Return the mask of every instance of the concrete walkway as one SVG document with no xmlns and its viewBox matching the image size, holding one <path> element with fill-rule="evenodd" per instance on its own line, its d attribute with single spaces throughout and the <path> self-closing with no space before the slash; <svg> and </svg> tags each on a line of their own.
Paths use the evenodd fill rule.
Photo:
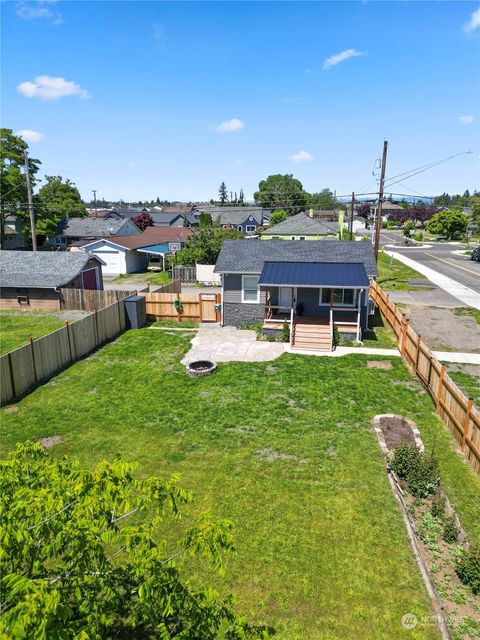
<svg viewBox="0 0 480 640">
<path fill-rule="evenodd" d="M 312 355 L 320 357 L 340 357 L 348 355 L 365 355 L 389 357 L 400 357 L 400 352 L 396 349 L 379 349 L 367 347 L 337 347 L 333 352 L 323 352 L 312 350 L 291 349 L 290 345 L 278 342 L 258 341 L 255 331 L 237 329 L 233 327 L 216 327 L 200 328 L 191 342 L 192 347 L 182 360 L 183 365 L 196 360 L 210 360 L 214 362 L 223 362 L 236 361 L 249 362 L 270 361 L 279 357 L 284 353 L 290 353 L 298 355 Z M 466 364 L 480 364 L 480 354 L 451 352 L 432 352 L 440 361 Z"/>
<path fill-rule="evenodd" d="M 385 251 L 386 254 L 391 256 L 427 277 L 430 281 L 437 285 L 456 298 L 467 305 L 476 309 L 480 310 L 480 294 L 468 287 L 426 266 L 421 263 L 410 258 L 400 253 L 392 251 Z"/>
</svg>

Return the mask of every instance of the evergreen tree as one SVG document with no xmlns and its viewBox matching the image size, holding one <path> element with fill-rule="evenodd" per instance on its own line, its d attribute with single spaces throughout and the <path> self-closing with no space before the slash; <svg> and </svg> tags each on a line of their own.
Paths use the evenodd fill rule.
<svg viewBox="0 0 480 640">
<path fill-rule="evenodd" d="M 223 180 L 219 188 L 219 198 L 220 202 L 222 205 L 228 202 L 228 193 L 227 188 Z"/>
</svg>

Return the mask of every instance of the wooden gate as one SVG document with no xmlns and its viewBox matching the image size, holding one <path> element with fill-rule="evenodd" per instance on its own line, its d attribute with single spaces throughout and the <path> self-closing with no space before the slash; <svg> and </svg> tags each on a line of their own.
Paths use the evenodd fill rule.
<svg viewBox="0 0 480 640">
<path fill-rule="evenodd" d="M 220 320 L 219 316 L 219 312 L 215 310 L 215 305 L 220 303 L 220 294 L 212 293 L 199 293 L 200 305 L 200 320 L 203 322 L 217 322 Z"/>
</svg>

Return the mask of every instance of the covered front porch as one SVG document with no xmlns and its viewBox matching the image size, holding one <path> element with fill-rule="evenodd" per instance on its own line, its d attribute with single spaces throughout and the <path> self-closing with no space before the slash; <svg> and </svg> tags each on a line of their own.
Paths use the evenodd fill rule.
<svg viewBox="0 0 480 640">
<path fill-rule="evenodd" d="M 265 312 L 263 324 L 264 333 L 276 333 L 281 331 L 286 320 L 290 328 L 290 343 L 293 347 L 332 350 L 334 341 L 334 326 L 343 337 L 361 341 L 362 328 L 366 328 L 368 320 L 368 299 L 369 279 L 362 264 L 324 263 L 282 263 L 266 262 L 259 280 L 259 287 L 265 290 Z"/>
</svg>

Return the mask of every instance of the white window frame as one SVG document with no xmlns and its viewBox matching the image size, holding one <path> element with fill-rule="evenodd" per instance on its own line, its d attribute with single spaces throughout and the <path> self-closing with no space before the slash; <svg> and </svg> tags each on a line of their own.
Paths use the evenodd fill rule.
<svg viewBox="0 0 480 640">
<path fill-rule="evenodd" d="M 243 232 L 243 228 L 242 225 L 237 225 L 237 230 Z"/>
<path fill-rule="evenodd" d="M 255 225 L 246 225 L 246 233 L 251 233 L 256 231 L 256 229 Z"/>
<path fill-rule="evenodd" d="M 242 303 L 247 304 L 259 304 L 260 298 L 260 290 L 258 286 L 259 276 L 254 274 L 250 274 L 246 275 L 242 275 L 242 294 L 241 292 Z M 245 278 L 257 278 L 257 285 L 256 289 L 257 293 L 257 296 L 255 300 L 245 300 Z M 253 289 L 248 289 L 248 291 L 253 291 Z"/>
<path fill-rule="evenodd" d="M 332 306 L 339 307 L 352 308 L 356 307 L 357 301 L 357 289 L 346 288 L 338 287 L 323 287 L 325 288 L 320 288 L 319 293 L 319 306 L 330 306 L 331 303 Z M 335 290 L 336 289 L 344 291 L 342 292 L 349 291 L 353 291 L 353 302 L 349 303 L 327 302 L 328 303 L 322 302 L 323 291 L 326 290 L 331 290 L 331 289 Z M 345 292 L 341 298 L 344 299 Z"/>
</svg>

